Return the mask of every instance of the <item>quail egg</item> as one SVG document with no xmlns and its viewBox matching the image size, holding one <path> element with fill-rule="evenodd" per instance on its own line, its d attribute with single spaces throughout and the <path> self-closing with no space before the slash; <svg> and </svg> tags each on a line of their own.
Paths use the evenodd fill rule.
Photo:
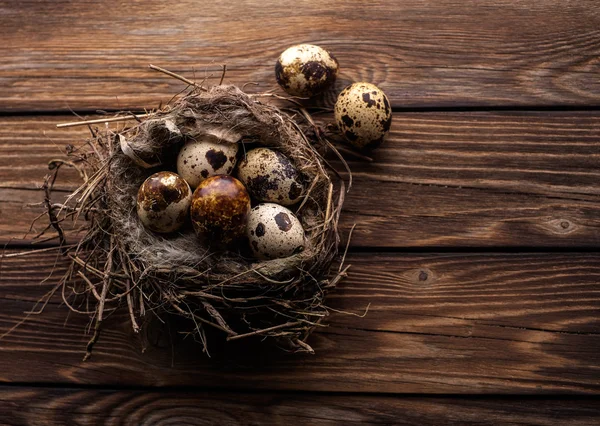
<svg viewBox="0 0 600 426">
<path fill-rule="evenodd" d="M 296 168 L 288 158 L 280 152 L 265 148 L 256 148 L 247 153 L 245 159 L 241 160 L 238 166 L 237 176 L 244 184 L 255 200 L 262 202 L 274 202 L 283 205 L 291 205 L 295 203 L 300 199 L 304 189 L 301 181 L 301 177 Z"/>
<path fill-rule="evenodd" d="M 255 256 L 260 259 L 271 259 L 287 257 L 300 252 L 304 250 L 305 244 L 305 235 L 303 227 L 293 212 L 285 207 L 272 203 L 264 203 L 258 205 L 251 210 L 248 218 L 247 233 L 251 248 Z"/>
<path fill-rule="evenodd" d="M 294 96 L 311 97 L 324 91 L 333 84 L 336 78 L 339 66 L 337 59 L 328 51 L 318 46 L 307 44 L 300 44 L 289 48 L 282 53 L 278 59 L 275 66 L 276 79 L 279 85 L 288 93 Z"/>
<path fill-rule="evenodd" d="M 370 83 L 360 82 L 346 87 L 338 96 L 334 109 L 337 126 L 348 141 L 355 147 L 361 150 L 369 150 L 374 149 L 381 145 L 390 128 L 392 120 L 392 112 L 388 99 L 382 90 Z"/>
<path fill-rule="evenodd" d="M 192 198 L 192 193 L 190 188 L 186 181 L 176 174 L 168 171 L 162 171 L 154 174 L 147 178 L 138 190 L 137 201 L 137 213 L 140 220 L 146 228 L 159 233 L 167 233 L 172 232 L 178 229 L 185 223 Z"/>
<path fill-rule="evenodd" d="M 200 138 L 202 139 L 188 141 L 180 150 L 177 159 L 177 171 L 188 183 L 194 189 L 198 184 L 210 176 L 221 174 L 230 174 L 233 170 L 235 166 L 238 147 L 237 143 L 217 143 L 214 139 L 207 137 Z"/>
<path fill-rule="evenodd" d="M 193 193 L 191 207 L 191 218 L 194 229 L 200 237 L 217 246 L 225 246 L 244 235 L 249 211 L 251 207 L 249 195 L 242 183 L 233 177 L 225 175 L 217 175 L 208 178 L 201 182 Z"/>
</svg>

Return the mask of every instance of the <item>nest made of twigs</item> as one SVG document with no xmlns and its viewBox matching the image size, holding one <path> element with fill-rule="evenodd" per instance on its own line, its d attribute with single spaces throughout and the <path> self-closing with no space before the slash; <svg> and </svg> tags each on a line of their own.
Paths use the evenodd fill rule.
<svg viewBox="0 0 600 426">
<path fill-rule="evenodd" d="M 147 313 L 173 313 L 193 320 L 195 332 L 206 348 L 205 327 L 215 327 L 228 341 L 253 336 L 275 339 L 279 345 L 289 350 L 313 352 L 305 339 L 329 312 L 323 300 L 347 270 L 341 268 L 331 277 L 330 267 L 338 252 L 339 239 L 337 227 L 345 190 L 343 180 L 330 176 L 322 153 L 327 149 L 334 149 L 322 136 L 304 109 L 300 114 L 312 130 L 304 131 L 292 114 L 258 100 L 234 86 L 218 85 L 207 89 L 197 85 L 174 103 L 144 116 L 138 123 L 119 132 L 90 128 L 93 136 L 83 147 L 70 150 L 70 160 L 57 165 L 70 165 L 78 169 L 85 182 L 59 208 L 50 201 L 58 167 L 45 185 L 50 223 L 64 241 L 61 225 L 65 218 L 87 217 L 85 235 L 76 246 L 65 248 L 63 253 L 71 259 L 69 270 L 63 280 L 63 298 L 72 310 L 89 314 L 94 320 L 94 334 L 88 345 L 86 357 L 90 355 L 106 313 L 125 305 L 128 309 L 133 329 L 138 332 Z M 251 258 L 243 246 L 225 251 L 206 246 L 189 227 L 169 236 L 158 235 L 144 228 L 136 213 L 136 194 L 143 181 L 155 171 L 174 169 L 174 157 L 184 141 L 208 134 L 226 143 L 243 143 L 243 147 L 258 144 L 281 151 L 293 162 L 303 177 L 306 190 L 302 200 L 293 209 L 303 225 L 310 243 L 304 251 L 287 258 L 263 261 Z M 87 310 L 75 304 L 71 296 L 83 294 L 87 299 Z"/>
</svg>

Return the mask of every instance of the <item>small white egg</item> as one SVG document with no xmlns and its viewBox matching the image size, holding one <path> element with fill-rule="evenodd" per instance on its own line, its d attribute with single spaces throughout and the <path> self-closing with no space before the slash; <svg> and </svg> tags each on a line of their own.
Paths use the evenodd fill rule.
<svg viewBox="0 0 600 426">
<path fill-rule="evenodd" d="M 334 108 L 335 117 L 338 127 L 347 140 L 355 147 L 361 150 L 371 150 L 380 146 L 389 131 L 392 120 L 392 111 L 388 99 L 382 90 L 370 83 L 360 82 L 346 87 L 339 95 Z"/>
<path fill-rule="evenodd" d="M 304 189 L 301 181 L 301 177 L 296 168 L 288 158 L 280 152 L 265 148 L 257 148 L 247 153 L 245 159 L 241 160 L 238 166 L 238 178 L 241 180 L 255 200 L 262 202 L 274 202 L 283 205 L 291 205 L 295 203 L 300 199 Z"/>
<path fill-rule="evenodd" d="M 276 79 L 279 85 L 288 93 L 294 96 L 311 97 L 324 91 L 333 84 L 336 78 L 339 66 L 337 59 L 328 51 L 318 46 L 307 44 L 300 44 L 287 49 L 281 54 L 276 63 L 275 69 Z"/>
<path fill-rule="evenodd" d="M 210 176 L 219 175 L 229 175 L 235 167 L 238 148 L 238 143 L 217 143 L 214 139 L 207 137 L 202 138 L 188 141 L 181 149 L 177 158 L 177 171 L 181 177 L 187 181 L 189 185 L 193 188 L 197 187 L 201 182 Z"/>
<path fill-rule="evenodd" d="M 271 203 L 266 203 L 258 205 L 251 210 L 248 217 L 247 230 L 247 234 L 251 248 L 255 256 L 260 259 L 271 259 L 288 257 L 304 250 L 305 246 L 305 235 L 303 227 L 293 212 L 286 208 L 277 204 Z"/>
<path fill-rule="evenodd" d="M 177 230 L 185 223 L 192 198 L 192 193 L 190 188 L 186 181 L 176 174 L 168 171 L 162 171 L 154 174 L 147 178 L 138 190 L 137 201 L 137 213 L 139 218 L 145 227 L 155 232 L 162 233 L 169 233 Z"/>
</svg>

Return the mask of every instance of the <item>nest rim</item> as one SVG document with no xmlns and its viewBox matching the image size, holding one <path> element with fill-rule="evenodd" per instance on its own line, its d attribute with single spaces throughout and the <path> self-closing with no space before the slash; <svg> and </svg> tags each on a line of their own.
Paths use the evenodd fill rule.
<svg viewBox="0 0 600 426">
<path fill-rule="evenodd" d="M 274 339 L 278 345 L 289 351 L 315 352 L 305 340 L 329 313 L 324 298 L 347 273 L 348 266 L 344 267 L 345 252 L 337 270 L 330 274 L 331 266 L 338 256 L 339 237 L 338 224 L 346 190 L 343 179 L 324 157 L 325 150 L 332 150 L 341 157 L 303 107 L 299 109 L 304 127 L 290 114 L 260 100 L 260 95 L 248 95 L 235 86 L 213 86 L 208 88 L 194 83 L 176 102 L 146 114 L 135 125 L 116 132 L 106 128 L 104 132 L 89 126 L 92 136 L 86 143 L 87 150 L 71 149 L 70 160 L 59 164 L 45 183 L 50 224 L 62 234 L 61 243 L 65 243 L 59 216 L 69 215 L 75 222 L 83 214 L 90 226 L 82 240 L 74 247 L 64 246 L 63 254 L 71 260 L 69 270 L 61 280 L 64 288 L 76 277 L 83 281 L 84 296 L 95 303 L 95 308 L 87 313 L 93 320 L 93 334 L 87 346 L 84 359 L 88 359 L 99 336 L 104 313 L 126 303 L 134 333 L 140 331 L 140 322 L 147 312 L 169 312 L 194 321 L 194 332 L 203 345 L 203 351 L 208 352 L 205 327 L 212 327 L 225 333 L 227 341 L 254 336 Z M 309 176 L 306 194 L 295 210 L 312 211 L 312 224 L 301 214 L 303 227 L 311 226 L 312 249 L 290 257 L 293 261 L 282 267 L 280 260 L 257 261 L 244 259 L 238 255 L 236 267 L 226 272 L 211 275 L 189 263 L 164 270 L 144 265 L 149 262 L 140 258 L 140 251 L 135 251 L 115 227 L 114 209 L 122 181 L 114 177 L 114 163 L 125 163 L 137 168 L 138 179 L 158 166 L 135 142 L 144 127 L 153 122 L 172 123 L 183 133 L 181 123 L 189 121 L 204 104 L 198 102 L 219 92 L 240 100 L 236 108 L 260 109 L 287 130 L 286 135 L 294 133 L 297 153 L 278 147 L 295 163 L 301 163 L 310 157 L 311 174 L 306 167 L 299 167 L 304 176 Z M 52 189 L 61 165 L 76 167 L 85 183 L 68 196 L 68 201 L 59 210 L 51 203 Z M 210 130 L 219 139 L 232 142 L 239 134 L 217 127 Z M 265 308 L 276 313 L 253 324 L 249 317 L 263 315 Z M 65 296 L 63 288 L 63 299 L 71 310 L 82 313 L 70 299 L 74 294 Z M 254 293 L 246 291 L 248 273 L 253 276 Z M 235 253 L 229 252 L 220 257 L 220 261 L 234 262 Z M 128 175 L 116 174 L 123 179 L 131 179 Z M 214 257 L 215 253 L 206 252 L 206 258 Z M 204 280 L 204 285 L 197 286 L 198 280 Z M 259 126 L 266 125 L 258 119 Z"/>
</svg>

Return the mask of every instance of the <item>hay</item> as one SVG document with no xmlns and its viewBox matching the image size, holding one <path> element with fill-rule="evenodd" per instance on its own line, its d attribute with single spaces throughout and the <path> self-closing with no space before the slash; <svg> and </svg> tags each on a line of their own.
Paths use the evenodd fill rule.
<svg viewBox="0 0 600 426">
<path fill-rule="evenodd" d="M 329 313 L 324 301 L 326 295 L 347 272 L 342 267 L 330 277 L 330 267 L 338 252 L 339 239 L 337 226 L 345 191 L 343 181 L 330 177 L 322 153 L 333 148 L 312 121 L 306 110 L 301 109 L 302 125 L 295 121 L 292 115 L 258 100 L 234 86 L 218 85 L 207 89 L 195 84 L 173 104 L 142 116 L 135 125 L 118 132 L 90 128 L 93 137 L 81 148 L 70 148 L 69 161 L 54 163 L 54 173 L 45 184 L 49 226 L 59 233 L 64 255 L 71 259 L 70 267 L 61 281 L 63 299 L 72 311 L 91 315 L 94 332 L 86 350 L 86 359 L 90 356 L 107 312 L 126 305 L 134 332 L 139 331 L 145 315 L 171 313 L 192 319 L 195 333 L 207 352 L 205 328 L 217 328 L 228 341 L 254 336 L 272 339 L 285 350 L 313 352 L 305 340 Z M 202 244 L 189 226 L 174 235 L 163 236 L 147 231 L 137 217 L 135 205 L 138 188 L 147 177 L 158 170 L 172 170 L 176 154 L 184 140 L 208 134 L 226 143 L 258 144 L 277 149 L 289 157 L 303 176 L 307 191 L 295 210 L 311 243 L 305 251 L 287 258 L 264 261 L 253 260 L 241 244 L 238 250 L 222 251 Z M 53 187 L 59 169 L 65 166 L 76 167 L 85 182 L 62 204 L 52 203 Z M 82 215 L 87 219 L 84 236 L 76 247 L 67 247 L 62 228 L 65 219 L 75 220 Z"/>
</svg>

